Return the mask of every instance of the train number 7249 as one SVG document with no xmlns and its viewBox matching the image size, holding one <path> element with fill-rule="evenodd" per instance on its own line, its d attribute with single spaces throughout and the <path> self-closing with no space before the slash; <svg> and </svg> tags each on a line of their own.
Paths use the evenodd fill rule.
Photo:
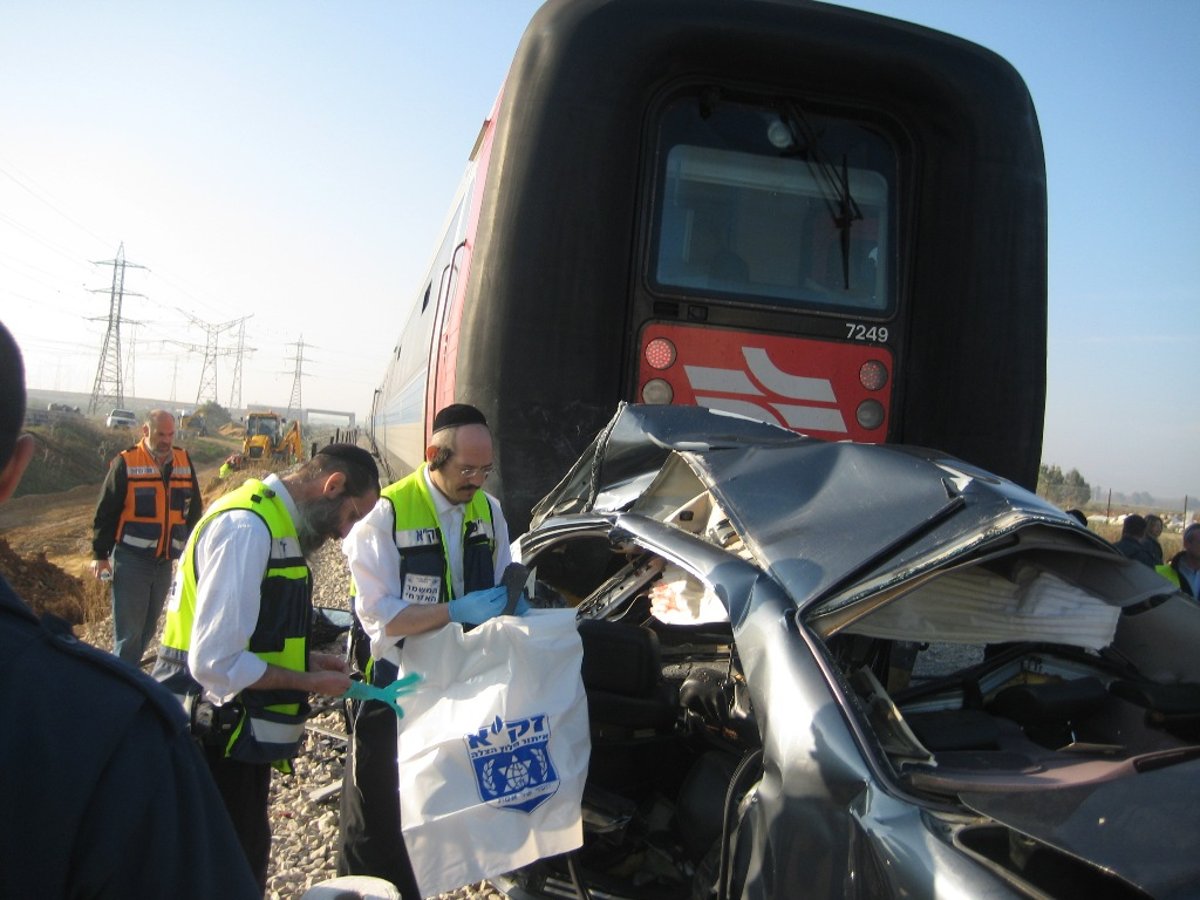
<svg viewBox="0 0 1200 900">
<path fill-rule="evenodd" d="M 846 323 L 847 331 L 847 336 L 850 340 L 869 342 L 878 342 L 882 343 L 887 341 L 889 333 L 886 326 L 869 326 L 859 323 Z"/>
</svg>

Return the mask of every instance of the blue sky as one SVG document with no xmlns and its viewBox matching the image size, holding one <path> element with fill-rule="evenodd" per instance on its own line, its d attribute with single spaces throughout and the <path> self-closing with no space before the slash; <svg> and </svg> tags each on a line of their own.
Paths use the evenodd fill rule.
<svg viewBox="0 0 1200 900">
<path fill-rule="evenodd" d="M 220 327 L 247 315 L 242 401 L 286 405 L 301 357 L 303 401 L 309 407 L 365 411 L 409 303 L 417 290 L 480 123 L 491 107 L 525 25 L 539 4 L 530 0 L 451 0 L 168 3 L 0 0 L 0 316 L 22 342 L 32 387 L 90 391 L 97 365 L 112 269 L 90 263 L 112 259 L 123 241 L 127 261 L 148 267 L 126 271 L 126 318 L 142 323 L 122 331 L 126 349 L 134 343 L 133 390 L 188 405 L 196 398 L 207 335 L 192 319 Z M 1190 0 L 1003 0 L 856 0 L 846 3 L 956 34 L 998 51 L 1024 75 L 1037 107 L 1046 150 L 1050 219 L 1050 335 L 1044 461 L 1080 470 L 1093 485 L 1170 497 L 1200 494 L 1194 450 L 1200 439 L 1200 405 L 1189 388 L 1200 343 L 1200 192 L 1195 149 L 1200 142 L 1199 4 Z M 233 388 L 230 357 L 217 359 L 217 400 L 227 405 Z M 217 332 L 217 349 L 232 348 L 236 329 Z"/>
</svg>

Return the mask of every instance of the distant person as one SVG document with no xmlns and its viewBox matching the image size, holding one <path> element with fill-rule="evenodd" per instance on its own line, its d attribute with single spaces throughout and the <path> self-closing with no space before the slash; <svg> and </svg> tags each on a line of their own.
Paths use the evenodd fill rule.
<svg viewBox="0 0 1200 900">
<path fill-rule="evenodd" d="M 233 472 L 241 468 L 242 462 L 242 455 L 234 453 L 227 457 L 223 462 L 219 469 L 219 477 L 223 479 L 230 477 Z"/>
<path fill-rule="evenodd" d="M 423 466 L 382 491 L 381 499 L 343 543 L 356 589 L 355 612 L 370 641 L 370 681 L 384 686 L 397 678 L 404 636 L 437 630 L 452 622 L 476 625 L 503 612 L 507 599 L 504 587 L 497 587 L 511 558 L 507 525 L 498 500 L 482 489 L 493 468 L 493 440 L 484 415 L 472 405 L 452 404 L 437 412 Z M 397 718 L 390 705 L 367 701 L 358 708 L 343 781 L 337 874 L 384 877 L 399 889 L 404 900 L 420 898 L 402 835 L 398 795 Z"/>
<path fill-rule="evenodd" d="M 1081 509 L 1076 508 L 1066 510 L 1066 513 L 1076 519 L 1079 523 L 1085 527 L 1088 527 L 1088 522 L 1086 514 Z"/>
<path fill-rule="evenodd" d="M 330 537 L 345 537 L 354 523 L 373 507 L 379 496 L 378 471 L 370 453 L 354 445 L 333 443 L 284 475 L 248 480 L 210 505 L 188 541 L 173 590 L 154 673 L 190 711 L 194 730 L 260 889 L 265 889 L 270 847 L 269 799 L 271 767 L 287 772 L 302 743 L 310 693 L 340 698 L 350 686 L 347 664 L 341 656 L 309 652 L 308 640 L 312 616 L 312 576 L 306 559 Z"/>
<path fill-rule="evenodd" d="M 1150 514 L 1145 517 L 1146 521 L 1146 533 L 1143 539 L 1143 545 L 1156 566 L 1163 564 L 1164 560 L 1163 550 L 1159 540 L 1164 528 L 1163 518 L 1155 514 Z"/>
<path fill-rule="evenodd" d="M 220 798 L 188 732 L 186 719 L 170 694 L 144 674 L 75 639 L 66 623 L 49 617 L 42 623 L 0 576 L 0 717 L 0 790 L 6 812 L 0 819 L 0 898 L 146 898 L 258 900 L 262 895 L 245 863 Z M 10 332 L 0 323 L 0 504 L 12 495 L 35 448 L 31 436 L 18 434 L 24 420 L 26 396 L 22 360 Z"/>
<path fill-rule="evenodd" d="M 1168 564 L 1156 566 L 1156 571 L 1174 584 L 1182 592 L 1191 598 L 1200 600 L 1200 523 L 1194 522 L 1186 527 L 1183 533 L 1183 549 L 1174 555 Z"/>
<path fill-rule="evenodd" d="M 1122 524 L 1122 535 L 1115 545 L 1116 549 L 1125 556 L 1153 568 L 1155 564 L 1146 549 L 1143 542 L 1146 532 L 1146 519 L 1137 513 L 1126 516 Z"/>
<path fill-rule="evenodd" d="M 171 584 L 174 561 L 179 558 L 190 531 L 200 518 L 202 503 L 198 480 L 187 451 L 173 445 L 176 419 L 168 411 L 157 409 L 147 415 L 139 442 L 112 459 L 94 514 L 91 569 L 96 578 L 110 577 L 115 654 L 134 667 L 139 667 L 145 650 L 154 637 L 163 605 Z"/>
</svg>

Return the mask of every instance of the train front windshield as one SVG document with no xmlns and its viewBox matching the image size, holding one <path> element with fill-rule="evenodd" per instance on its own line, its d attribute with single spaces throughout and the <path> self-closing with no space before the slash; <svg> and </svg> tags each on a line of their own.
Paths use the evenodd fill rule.
<svg viewBox="0 0 1200 900">
<path fill-rule="evenodd" d="M 651 280 L 657 292 L 720 297 L 742 302 L 814 312 L 886 319 L 894 312 L 895 243 L 891 234 L 896 161 L 893 147 L 881 134 L 860 124 L 813 115 L 794 102 L 782 100 L 759 104 L 715 99 L 702 94 L 682 96 L 667 105 L 661 117 L 657 153 L 659 171 Z"/>
</svg>

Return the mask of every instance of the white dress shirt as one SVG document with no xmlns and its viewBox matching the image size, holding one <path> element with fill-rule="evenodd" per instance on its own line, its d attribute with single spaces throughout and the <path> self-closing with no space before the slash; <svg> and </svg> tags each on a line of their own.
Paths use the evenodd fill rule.
<svg viewBox="0 0 1200 900">
<path fill-rule="evenodd" d="M 390 500 L 382 497 L 369 513 L 356 523 L 342 544 L 357 589 L 356 612 L 370 640 L 372 658 L 398 660 L 397 656 L 388 654 L 400 640 L 400 636 L 385 634 L 386 626 L 395 616 L 411 604 L 402 598 L 399 550 L 396 546 Z M 427 468 L 422 473 L 432 498 L 451 571 L 453 598 L 463 596 L 462 537 L 464 506 L 450 501 L 431 481 Z M 494 577 L 496 584 L 511 561 L 508 528 L 498 500 L 485 492 L 491 506 L 496 551 Z"/>
<path fill-rule="evenodd" d="M 262 584 L 270 557 L 271 535 L 263 519 L 249 510 L 230 510 L 217 516 L 205 526 L 195 545 L 197 582 L 191 644 L 188 656 L 189 671 L 204 690 L 206 699 L 217 704 L 227 703 L 266 673 L 268 664 L 247 649 L 259 617 Z M 299 520 L 296 505 L 280 479 L 272 473 L 263 480 L 281 499 L 294 522 Z M 177 605 L 182 578 L 176 578 L 171 602 Z"/>
</svg>

